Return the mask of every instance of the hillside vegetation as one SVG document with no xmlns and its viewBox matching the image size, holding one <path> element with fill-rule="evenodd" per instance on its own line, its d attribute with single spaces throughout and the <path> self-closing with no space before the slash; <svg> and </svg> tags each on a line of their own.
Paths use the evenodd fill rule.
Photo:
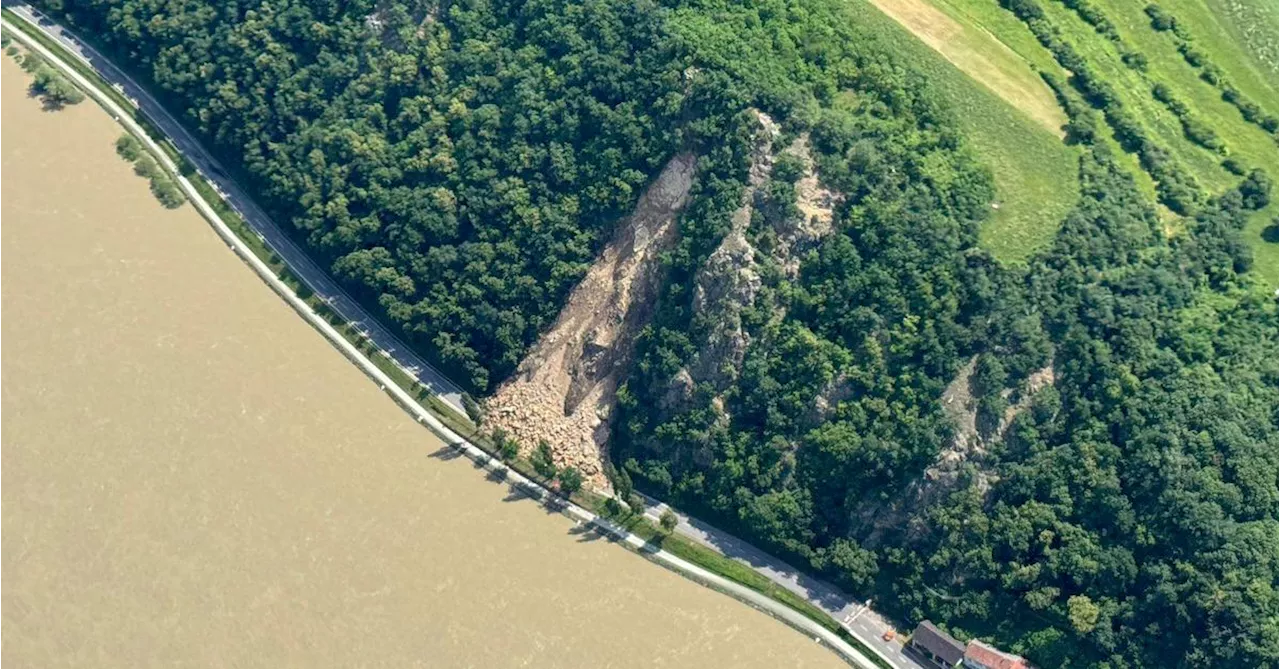
<svg viewBox="0 0 1280 669">
<path fill-rule="evenodd" d="M 1127 27 L 1112 41 L 1073 9 L 1043 0 L 1010 1 L 1009 25 L 1026 26 L 1023 38 L 1074 74 L 1042 73 L 1064 113 L 1068 145 L 943 60 L 867 3 L 841 0 L 580 0 L 310 3 L 293 0 L 170 3 L 166 0 L 45 1 L 148 78 L 241 173 L 259 198 L 360 298 L 422 352 L 480 395 L 500 386 L 553 322 L 618 224 L 673 156 L 696 157 L 687 202 L 653 269 L 657 297 L 631 351 L 590 351 L 630 363 L 621 371 L 606 470 L 617 490 L 636 486 L 714 521 L 865 597 L 909 625 L 928 617 L 962 638 L 987 638 L 1046 667 L 1259 667 L 1277 662 L 1277 304 L 1256 281 L 1251 223 L 1275 210 L 1274 175 L 1233 144 L 1260 128 L 1235 103 L 1181 115 L 1233 114 L 1231 130 L 1214 130 L 1241 162 L 1192 141 L 1183 119 L 1152 90 L 1166 78 L 1155 58 L 1137 70 Z M 981 243 L 1008 174 L 1025 161 L 1007 137 L 1028 126 L 1054 169 L 1041 177 L 1065 194 L 1062 215 L 1003 263 Z M 1171 100 L 1192 95 L 1170 75 Z"/>
<path fill-rule="evenodd" d="M 1256 43 L 1261 31 L 1253 28 L 1254 42 L 1239 39 L 1240 21 L 1246 16 L 1276 24 L 1266 5 L 1242 0 L 1216 14 L 1200 0 L 1173 0 L 1139 3 L 1110 0 L 1037 0 L 1033 2 L 974 0 L 929 0 L 934 5 L 964 19 L 1003 42 L 1041 72 L 1062 77 L 1063 57 L 1081 76 L 1072 79 L 1077 85 L 1087 80 L 1086 96 L 1098 109 L 1106 111 L 1114 141 L 1131 155 L 1119 158 L 1144 189 L 1151 189 L 1170 210 L 1161 214 L 1171 235 L 1184 227 L 1197 199 L 1224 190 L 1250 169 L 1260 168 L 1275 180 L 1280 162 L 1274 128 L 1277 100 L 1277 81 Z M 1274 222 L 1279 211 L 1274 204 L 1251 216 L 1244 235 L 1253 247 L 1258 289 L 1273 292 L 1278 282 Z M 1046 56 L 1057 63 L 1045 64 Z"/>
<path fill-rule="evenodd" d="M 992 172 L 996 188 L 995 208 L 979 228 L 979 243 L 1001 261 L 1017 263 L 1050 244 L 1059 225 L 1077 197 L 1074 177 L 1077 153 L 1060 140 L 1065 119 L 1050 90 L 1040 78 L 1036 68 L 955 7 L 941 5 L 934 11 L 915 11 L 910 27 L 899 24 L 880 11 L 908 14 L 907 9 L 930 8 L 925 0 L 910 3 L 884 2 L 872 6 L 867 0 L 854 0 L 853 10 L 860 28 L 877 34 L 901 59 L 926 76 L 933 94 L 953 109 L 964 111 L 955 118 L 969 145 Z M 1052 58 L 1044 55 L 1041 66 L 1054 67 Z M 928 31 L 927 40 L 918 32 L 912 33 L 913 27 Z M 1018 21 L 1009 15 L 1008 22 L 1017 27 Z"/>
</svg>

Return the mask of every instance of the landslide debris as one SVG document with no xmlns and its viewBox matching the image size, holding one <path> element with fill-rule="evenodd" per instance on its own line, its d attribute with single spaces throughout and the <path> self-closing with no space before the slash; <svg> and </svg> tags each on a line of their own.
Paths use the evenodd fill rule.
<svg viewBox="0 0 1280 669">
<path fill-rule="evenodd" d="M 620 223 L 614 236 L 574 291 L 552 327 L 544 333 L 515 371 L 487 403 L 489 425 L 502 429 L 519 443 L 522 454 L 527 455 L 542 441 L 549 443 L 556 467 L 576 467 L 590 487 L 607 491 L 609 484 L 603 470 L 603 452 L 608 435 L 609 417 L 615 406 L 617 385 L 624 379 L 638 333 L 650 317 L 659 286 L 660 255 L 676 240 L 676 218 L 687 203 L 697 157 L 687 153 L 674 157 L 641 196 L 633 213 Z"/>
</svg>

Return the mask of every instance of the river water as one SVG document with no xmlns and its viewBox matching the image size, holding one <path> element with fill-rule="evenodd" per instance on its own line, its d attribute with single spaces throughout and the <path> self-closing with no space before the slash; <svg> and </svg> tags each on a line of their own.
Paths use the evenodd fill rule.
<svg viewBox="0 0 1280 669">
<path fill-rule="evenodd" d="M 465 460 L 444 458 L 440 442 L 409 418 L 254 276 L 187 204 L 175 211 L 163 210 L 112 147 L 121 129 L 92 102 L 50 113 L 26 95 L 27 78 L 8 57 L 3 57 L 2 236 L 3 661 L 28 667 L 317 666 L 541 667 L 715 667 L 842 666 L 832 653 L 782 624 L 604 541 L 575 533 L 574 525 L 486 479 Z"/>
</svg>

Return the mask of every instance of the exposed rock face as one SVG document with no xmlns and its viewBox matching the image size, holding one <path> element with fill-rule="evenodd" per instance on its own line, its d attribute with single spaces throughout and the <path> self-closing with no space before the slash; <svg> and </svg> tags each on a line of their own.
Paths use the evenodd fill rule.
<svg viewBox="0 0 1280 669">
<path fill-rule="evenodd" d="M 853 397 L 854 391 L 845 372 L 841 372 L 826 385 L 815 398 L 808 414 L 805 418 L 805 422 L 809 427 L 817 426 L 829 419 L 834 413 L 840 402 Z"/>
<path fill-rule="evenodd" d="M 750 168 L 747 187 L 742 195 L 741 204 L 732 217 L 732 228 L 696 275 L 693 299 L 694 314 L 712 324 L 707 343 L 700 349 L 691 365 L 676 376 L 678 387 L 687 387 L 690 393 L 697 383 L 710 382 L 717 391 L 725 390 L 741 367 L 749 339 L 742 326 L 741 315 L 743 308 L 752 304 L 762 284 L 755 262 L 756 249 L 747 241 L 746 232 L 750 222 L 756 190 L 768 180 L 773 164 L 772 142 L 780 132 L 779 126 L 766 113 L 754 111 L 760 126 Z"/>
<path fill-rule="evenodd" d="M 798 276 L 801 256 L 832 231 L 835 207 L 843 200 L 843 196 L 822 186 L 819 181 L 807 134 L 796 139 L 784 152 L 799 158 L 804 166 L 804 174 L 796 184 L 796 205 L 801 217 L 784 219 L 776 228 L 779 244 L 775 253 L 788 277 L 793 278 Z"/>
<path fill-rule="evenodd" d="M 616 391 L 632 356 L 636 334 L 649 319 L 658 288 L 659 255 L 671 246 L 676 236 L 675 219 L 687 202 L 697 158 L 689 153 L 673 158 L 637 202 L 636 210 L 620 224 L 614 237 L 573 292 L 551 329 L 547 331 L 518 367 L 516 374 L 499 388 L 488 404 L 489 424 L 500 427 L 517 440 L 526 455 L 543 439 L 551 445 L 554 461 L 558 467 L 573 466 L 583 474 L 589 486 L 604 490 L 609 486 L 602 467 L 609 417 L 616 404 Z"/>
<path fill-rule="evenodd" d="M 977 407 L 970 391 L 970 380 L 976 368 L 977 357 L 973 356 L 946 387 L 942 396 L 943 409 L 954 427 L 953 443 L 939 453 L 938 464 L 962 461 L 973 450 L 980 447 L 980 438 L 977 426 Z"/>
<path fill-rule="evenodd" d="M 756 304 L 762 283 L 756 248 L 748 237 L 753 212 L 763 194 L 761 189 L 772 176 L 776 156 L 785 154 L 800 158 L 804 171 L 795 188 L 795 203 L 800 215 L 784 217 L 773 223 L 776 241 L 770 253 L 791 280 L 798 276 L 801 257 L 832 230 L 834 209 L 843 197 L 820 185 L 807 135 L 801 135 L 779 153 L 775 153 L 774 144 L 781 132 L 778 124 L 765 113 L 754 110 L 759 125 L 746 188 L 742 195 L 740 206 L 733 215 L 731 229 L 697 274 L 693 294 L 693 308 L 695 316 L 710 326 L 707 339 L 688 366 L 674 377 L 660 408 L 665 411 L 676 409 L 689 400 L 697 384 L 708 383 L 719 394 L 735 381 L 741 369 L 751 336 L 743 329 L 741 317 L 743 310 Z M 719 410 L 724 406 L 718 395 L 712 405 Z M 838 396 L 842 389 L 833 387 L 832 393 Z"/>
<path fill-rule="evenodd" d="M 970 379 L 976 367 L 977 359 L 975 355 L 958 373 L 944 391 L 942 398 L 943 408 L 955 427 L 952 444 L 940 451 L 934 462 L 896 498 L 889 503 L 865 510 L 857 519 L 862 527 L 869 528 L 868 538 L 862 543 L 873 548 L 887 529 L 900 526 L 913 516 L 913 512 L 936 502 L 957 488 L 965 462 L 975 463 L 976 486 L 983 494 L 998 481 L 998 475 L 982 467 L 982 460 L 990 447 L 1002 441 L 1015 417 L 1029 408 L 1036 392 L 1054 383 L 1055 373 L 1052 364 L 1030 374 L 1021 385 L 1017 401 L 1007 408 L 998 428 L 985 440 L 977 426 L 977 403 L 970 391 Z M 909 527 L 909 531 L 923 531 L 923 527 Z M 1013 394 L 1013 389 L 1005 389 L 1005 396 Z"/>
</svg>

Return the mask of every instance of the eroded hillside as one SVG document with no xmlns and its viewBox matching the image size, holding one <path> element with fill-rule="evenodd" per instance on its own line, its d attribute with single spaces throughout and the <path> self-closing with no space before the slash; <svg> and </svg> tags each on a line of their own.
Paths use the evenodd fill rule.
<svg viewBox="0 0 1280 669">
<path fill-rule="evenodd" d="M 676 235 L 676 218 L 687 202 L 697 157 L 686 153 L 673 158 L 639 199 L 634 212 L 620 223 L 615 234 L 566 303 L 552 327 L 544 333 L 508 381 L 504 382 L 488 403 L 489 421 L 515 439 L 526 454 L 544 440 L 550 445 L 557 467 L 575 467 L 593 487 L 608 488 L 602 465 L 610 415 L 616 402 L 616 389 L 626 372 L 639 328 L 649 319 L 658 286 L 661 253 L 669 248 Z"/>
</svg>

